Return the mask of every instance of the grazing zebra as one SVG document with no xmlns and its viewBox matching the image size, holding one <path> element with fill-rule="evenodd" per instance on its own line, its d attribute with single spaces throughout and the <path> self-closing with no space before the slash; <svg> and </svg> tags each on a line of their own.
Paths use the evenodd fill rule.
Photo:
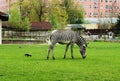
<svg viewBox="0 0 120 81">
<path fill-rule="evenodd" d="M 66 44 L 66 49 L 64 54 L 64 58 L 66 58 L 66 53 L 68 49 L 69 45 L 71 45 L 71 57 L 74 58 L 73 53 L 73 46 L 75 42 L 79 47 L 80 51 L 80 52 L 82 56 L 83 60 L 86 56 L 86 50 L 87 44 L 83 37 L 82 37 L 76 32 L 70 29 L 62 29 L 60 30 L 55 30 L 51 32 L 50 37 L 50 44 L 48 52 L 47 59 L 49 59 L 50 50 L 51 52 L 52 50 L 52 55 L 53 61 L 55 59 L 53 49 L 54 51 L 54 45 L 57 43 L 62 44 Z"/>
</svg>

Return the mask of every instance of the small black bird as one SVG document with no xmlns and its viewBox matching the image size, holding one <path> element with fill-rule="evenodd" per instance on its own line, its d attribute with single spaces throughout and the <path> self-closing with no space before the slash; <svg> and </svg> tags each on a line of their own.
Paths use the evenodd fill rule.
<svg viewBox="0 0 120 81">
<path fill-rule="evenodd" d="M 32 57 L 32 55 L 30 54 L 25 54 L 26 57 Z"/>
</svg>

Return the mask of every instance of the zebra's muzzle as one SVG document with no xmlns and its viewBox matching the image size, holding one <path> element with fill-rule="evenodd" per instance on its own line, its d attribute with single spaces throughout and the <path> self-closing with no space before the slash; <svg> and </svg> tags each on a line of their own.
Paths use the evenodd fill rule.
<svg viewBox="0 0 120 81">
<path fill-rule="evenodd" d="M 87 58 L 86 57 L 86 55 L 82 56 L 83 59 Z"/>
</svg>

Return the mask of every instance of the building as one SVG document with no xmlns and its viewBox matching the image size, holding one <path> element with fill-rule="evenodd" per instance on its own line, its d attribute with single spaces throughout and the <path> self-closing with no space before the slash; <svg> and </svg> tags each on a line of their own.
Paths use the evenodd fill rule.
<svg viewBox="0 0 120 81">
<path fill-rule="evenodd" d="M 105 17 L 110 17 L 111 16 L 116 17 L 119 13 L 120 15 L 120 7 L 119 2 L 120 4 L 120 0 L 74 0 L 75 3 L 79 3 L 81 8 L 82 5 L 83 9 L 84 7 L 85 13 L 86 18 L 90 18 Z"/>
<path fill-rule="evenodd" d="M 9 9 L 8 4 L 8 0 L 0 0 L 0 11 L 3 12 L 7 12 L 8 14 Z"/>
<path fill-rule="evenodd" d="M 105 21 L 109 22 L 114 23 L 117 21 L 117 16 L 120 15 L 120 4 L 119 6 L 120 0 L 74 0 L 75 3 L 79 3 L 81 8 L 82 7 L 83 7 L 85 11 L 85 14 L 86 20 L 91 21 L 91 23 L 99 23 L 101 21 Z"/>
<path fill-rule="evenodd" d="M 0 11 L 0 44 L 2 44 L 2 21 L 7 21 L 8 19 L 8 15 Z"/>
</svg>

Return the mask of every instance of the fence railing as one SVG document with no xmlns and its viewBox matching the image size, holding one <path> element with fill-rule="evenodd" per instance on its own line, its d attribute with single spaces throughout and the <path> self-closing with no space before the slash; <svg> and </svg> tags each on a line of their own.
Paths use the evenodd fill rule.
<svg viewBox="0 0 120 81">
<path fill-rule="evenodd" d="M 2 38 L 3 43 L 45 43 L 49 36 L 49 32 L 47 31 L 32 31 L 28 32 L 24 31 L 4 31 L 2 32 L 2 36 L 3 40 Z"/>
</svg>

